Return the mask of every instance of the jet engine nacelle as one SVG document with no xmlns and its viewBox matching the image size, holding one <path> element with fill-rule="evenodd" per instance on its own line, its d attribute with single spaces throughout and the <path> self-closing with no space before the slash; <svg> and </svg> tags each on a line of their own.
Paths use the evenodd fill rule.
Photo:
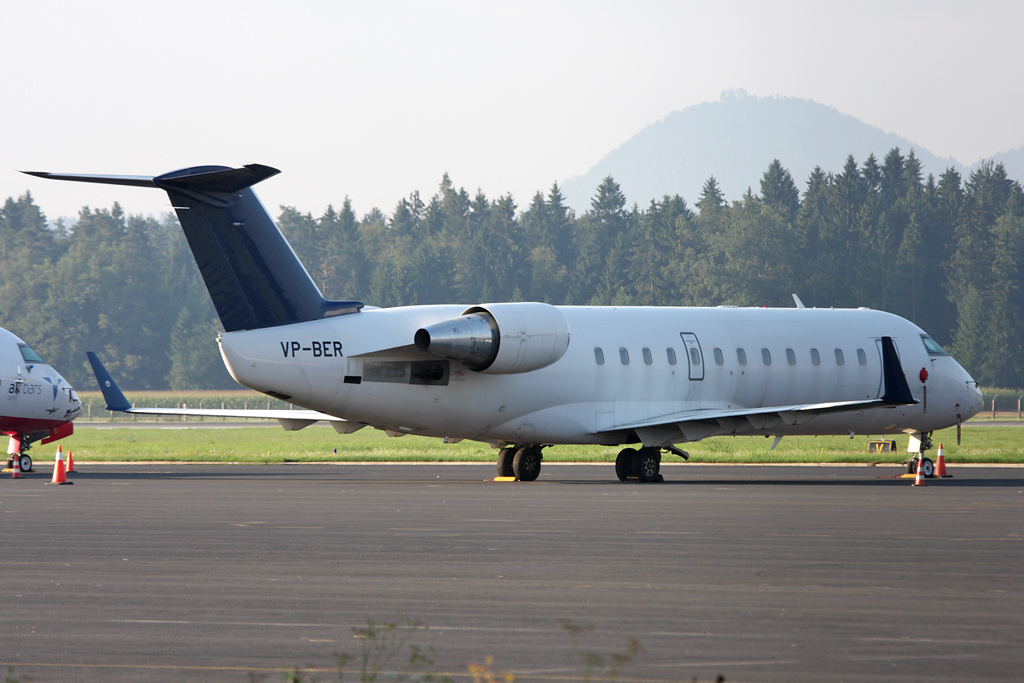
<svg viewBox="0 0 1024 683">
<path fill-rule="evenodd" d="M 488 374 L 512 374 L 529 372 L 551 365 L 563 356 L 569 344 L 570 331 L 564 315 L 554 306 L 541 303 L 501 303 L 476 306 L 466 309 L 461 317 L 428 326 L 417 331 L 414 342 L 418 349 L 446 358 L 462 362 L 472 370 Z"/>
</svg>

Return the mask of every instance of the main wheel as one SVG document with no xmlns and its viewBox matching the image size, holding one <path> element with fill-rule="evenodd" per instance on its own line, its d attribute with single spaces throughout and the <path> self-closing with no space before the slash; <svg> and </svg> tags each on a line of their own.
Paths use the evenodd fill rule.
<svg viewBox="0 0 1024 683">
<path fill-rule="evenodd" d="M 513 461 L 515 454 L 515 448 L 502 448 L 499 452 L 497 459 L 497 471 L 499 477 L 514 477 L 515 473 L 513 467 Z"/>
<path fill-rule="evenodd" d="M 620 451 L 615 462 L 615 468 L 616 474 L 619 480 L 624 482 L 631 474 L 633 456 L 638 452 L 634 449 L 628 448 Z"/>
<path fill-rule="evenodd" d="M 19 457 L 19 467 L 22 472 L 31 472 L 33 462 L 31 457 L 26 454 L 21 454 Z"/>
<path fill-rule="evenodd" d="M 634 456 L 634 466 L 640 481 L 647 483 L 657 481 L 658 475 L 660 471 L 660 453 L 657 449 L 651 448 L 644 448 L 637 452 L 636 456 Z"/>
<path fill-rule="evenodd" d="M 541 467 L 541 456 L 540 449 L 532 447 L 523 447 L 516 452 L 513 461 L 513 466 L 514 476 L 521 481 L 533 481 L 538 478 Z"/>
</svg>

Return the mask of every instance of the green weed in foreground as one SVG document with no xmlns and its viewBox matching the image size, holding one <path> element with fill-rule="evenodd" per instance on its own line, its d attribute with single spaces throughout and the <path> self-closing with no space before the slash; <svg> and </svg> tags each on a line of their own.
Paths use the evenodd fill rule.
<svg viewBox="0 0 1024 683">
<path fill-rule="evenodd" d="M 414 643 L 415 636 L 428 627 L 416 620 L 377 622 L 367 619 L 367 626 L 353 628 L 353 635 L 361 642 L 360 654 L 335 653 L 338 682 L 343 683 L 351 664 L 353 676 L 358 671 L 358 683 L 398 683 L 406 681 L 452 683 L 456 676 L 465 679 L 465 675 L 432 673 L 437 647 L 422 648 Z M 577 625 L 569 619 L 563 619 L 560 624 L 569 637 L 571 648 L 569 656 L 577 668 L 577 679 L 587 683 L 593 680 L 616 681 L 624 668 L 645 651 L 637 639 L 629 637 L 625 651 L 603 654 L 584 648 L 584 642 L 587 635 L 594 631 L 593 627 Z M 468 676 L 475 683 L 514 683 L 517 677 L 513 673 L 493 671 L 493 657 L 487 657 L 483 664 L 470 663 L 467 668 Z M 304 670 L 293 669 L 285 673 L 287 683 L 303 683 Z M 719 676 L 718 681 L 723 682 L 724 678 Z"/>
<path fill-rule="evenodd" d="M 93 461 L 230 462 L 261 463 L 305 462 L 494 462 L 497 452 L 486 444 L 467 441 L 446 445 L 440 439 L 412 436 L 393 438 L 370 428 L 342 437 L 330 427 L 315 425 L 294 433 L 275 427 L 245 427 L 225 429 L 138 429 L 127 423 L 115 429 L 93 429 L 81 424 L 72 436 L 61 442 L 65 451 L 73 450 L 76 463 Z M 785 437 L 775 451 L 769 451 L 771 440 L 760 437 L 717 437 L 686 445 L 692 463 L 859 463 L 900 464 L 906 460 L 906 436 L 894 435 L 901 453 L 868 453 L 866 437 Z M 987 463 L 1024 463 L 1024 428 L 967 426 L 963 430 L 963 445 L 956 446 L 955 428 L 935 433 L 934 444 L 944 443 L 948 464 Z M 613 462 L 620 447 L 580 446 L 556 446 L 544 450 L 545 462 Z M 53 444 L 38 447 L 31 452 L 39 463 L 56 448 Z M 664 463 L 681 462 L 679 458 L 666 454 Z"/>
</svg>

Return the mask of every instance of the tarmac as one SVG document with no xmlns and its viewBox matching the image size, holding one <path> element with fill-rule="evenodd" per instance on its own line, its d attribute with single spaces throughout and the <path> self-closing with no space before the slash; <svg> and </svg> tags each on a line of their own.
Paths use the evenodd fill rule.
<svg viewBox="0 0 1024 683">
<path fill-rule="evenodd" d="M 16 680 L 53 681 L 284 680 L 284 672 L 299 667 L 305 680 L 338 680 L 335 652 L 351 655 L 344 678 L 357 680 L 363 651 L 397 637 L 433 653 L 434 665 L 411 668 L 469 681 L 468 665 L 493 657 L 490 672 L 512 672 L 518 681 L 715 681 L 1024 681 L 1024 472 L 1016 468 L 950 468 L 953 477 L 913 488 L 895 467 L 664 467 L 665 484 L 619 483 L 610 465 L 545 465 L 537 482 L 494 482 L 494 465 L 102 465 L 76 461 L 75 486 L 49 486 L 48 460 L 40 456 L 35 475 L 0 479 L 0 666 Z M 644 649 L 620 666 L 614 655 L 627 653 L 632 638 Z M 396 671 L 410 659 L 407 649 L 379 668 Z M 386 626 L 374 637 L 357 637 L 369 620 Z"/>
</svg>

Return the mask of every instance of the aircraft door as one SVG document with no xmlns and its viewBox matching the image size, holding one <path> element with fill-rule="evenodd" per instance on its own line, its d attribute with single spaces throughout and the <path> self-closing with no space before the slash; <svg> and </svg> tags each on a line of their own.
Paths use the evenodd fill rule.
<svg viewBox="0 0 1024 683">
<path fill-rule="evenodd" d="M 679 333 L 686 349 L 686 355 L 689 368 L 689 380 L 700 381 L 704 379 L 704 367 L 702 354 L 699 342 L 695 334 L 686 332 Z"/>
</svg>

